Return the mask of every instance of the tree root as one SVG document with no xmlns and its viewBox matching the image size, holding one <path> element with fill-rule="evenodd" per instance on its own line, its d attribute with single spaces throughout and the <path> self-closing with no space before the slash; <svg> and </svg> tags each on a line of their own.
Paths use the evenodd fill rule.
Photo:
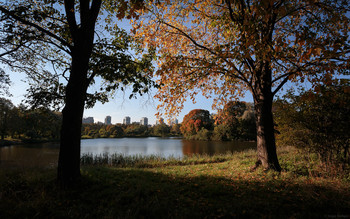
<svg viewBox="0 0 350 219">
<path fill-rule="evenodd" d="M 257 160 L 255 164 L 255 165 L 250 168 L 250 172 L 254 172 L 256 169 L 262 165 L 262 162 L 259 160 Z"/>
<path fill-rule="evenodd" d="M 263 166 L 261 160 L 257 160 L 254 166 L 250 167 L 250 172 L 253 172 L 257 170 L 257 168 L 260 168 L 258 167 Z M 266 167 L 264 167 L 264 171 L 266 172 L 270 170 L 272 170 L 277 172 L 281 172 L 281 168 L 277 168 L 273 165 L 269 165 L 266 169 Z"/>
</svg>

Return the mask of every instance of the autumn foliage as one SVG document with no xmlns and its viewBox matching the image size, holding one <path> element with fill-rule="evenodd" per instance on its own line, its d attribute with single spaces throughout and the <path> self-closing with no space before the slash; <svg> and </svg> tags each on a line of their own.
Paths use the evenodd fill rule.
<svg viewBox="0 0 350 219">
<path fill-rule="evenodd" d="M 225 124 L 234 123 L 235 121 L 238 117 L 242 117 L 247 108 L 247 106 L 248 104 L 244 102 L 235 101 L 231 101 L 227 103 L 221 111 L 220 110 L 216 119 L 216 123 L 221 124 Z"/>
<path fill-rule="evenodd" d="M 312 0 L 302 1 L 283 1 L 277 0 L 255 1 L 213 1 L 209 0 L 195 1 L 177 0 L 173 1 L 161 1 L 151 2 L 145 10 L 142 19 L 134 21 L 134 36 L 142 41 L 145 47 L 157 47 L 159 69 L 156 73 L 159 78 L 159 83 L 163 85 L 156 96 L 161 102 L 159 109 L 164 109 L 164 113 L 173 114 L 179 112 L 183 107 L 183 103 L 188 99 L 194 100 L 196 95 L 200 92 L 207 97 L 217 95 L 214 101 L 214 106 L 219 103 L 223 104 L 233 97 L 239 97 L 246 91 L 250 91 L 253 95 L 254 99 L 258 100 L 260 85 L 267 82 L 271 88 L 271 95 L 275 95 L 288 81 L 301 82 L 308 80 L 314 83 L 318 81 L 330 81 L 333 75 L 346 73 L 342 69 L 348 67 L 349 40 L 348 36 L 349 18 L 345 12 L 349 12 L 349 4 L 345 1 L 316 1 Z M 263 70 L 267 75 L 263 77 Z"/>
<path fill-rule="evenodd" d="M 254 113 L 254 107 L 252 103 L 249 103 L 237 101 L 231 101 L 225 104 L 224 108 L 220 110 L 216 116 L 215 120 L 216 126 L 214 129 L 214 140 L 234 140 L 238 139 L 249 140 L 256 140 L 256 127 Z"/>
<path fill-rule="evenodd" d="M 191 136 L 196 134 L 203 128 L 208 130 L 212 129 L 212 120 L 210 116 L 210 114 L 208 110 L 198 109 L 197 109 L 190 111 L 184 118 L 180 130 L 181 128 L 181 133 L 186 137 Z"/>
</svg>

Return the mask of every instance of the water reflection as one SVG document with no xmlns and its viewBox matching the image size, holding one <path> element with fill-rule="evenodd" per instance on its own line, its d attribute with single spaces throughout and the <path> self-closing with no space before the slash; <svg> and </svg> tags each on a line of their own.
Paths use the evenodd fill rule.
<svg viewBox="0 0 350 219">
<path fill-rule="evenodd" d="M 159 155 L 165 157 L 173 156 L 178 157 L 183 156 L 181 139 L 169 138 L 154 138 L 132 138 L 110 139 L 92 139 L 82 140 L 82 144 L 81 151 L 82 154 L 87 153 L 97 155 L 106 153 L 111 154 L 115 153 L 119 153 L 127 155 L 134 155 L 138 154 L 147 155 Z"/>
<path fill-rule="evenodd" d="M 55 143 L 46 143 L 44 144 L 40 144 L 19 146 L 14 146 L 4 147 L 0 148 L 0 167 L 8 168 L 11 167 L 20 168 L 44 166 L 49 167 L 57 166 L 58 157 L 59 149 L 59 145 Z"/>
<path fill-rule="evenodd" d="M 110 154 L 117 153 L 128 155 L 134 155 L 138 154 L 145 155 L 158 155 L 164 157 L 174 156 L 175 157 L 181 157 L 185 155 L 200 154 L 206 154 L 211 155 L 229 152 L 241 151 L 247 149 L 256 148 L 256 143 L 252 142 L 237 142 L 196 141 L 192 141 L 175 138 L 123 138 L 119 139 L 87 139 L 81 141 L 81 154 L 88 154 L 98 155 L 106 153 Z M 4 147 L 0 148 L 0 168 L 15 167 L 27 167 L 44 166 L 48 167 L 57 165 L 59 149 L 59 143 L 44 143 L 46 144 L 41 144 Z"/>
<path fill-rule="evenodd" d="M 198 141 L 182 140 L 182 149 L 183 155 L 202 154 L 206 154 L 211 156 L 215 154 L 221 154 L 229 152 L 236 152 L 245 150 L 250 149 L 255 149 L 256 147 L 256 143 L 254 142 L 250 142 L 232 141 L 228 142 L 212 141 Z"/>
</svg>

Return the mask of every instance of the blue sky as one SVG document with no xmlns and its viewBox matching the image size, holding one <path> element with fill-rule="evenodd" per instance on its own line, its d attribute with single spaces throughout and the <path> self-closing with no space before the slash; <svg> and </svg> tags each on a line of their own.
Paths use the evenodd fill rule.
<svg viewBox="0 0 350 219">
<path fill-rule="evenodd" d="M 128 95 L 118 91 L 113 99 L 104 104 L 98 103 L 91 109 L 85 109 L 84 113 L 84 117 L 88 117 L 90 116 L 94 117 L 95 121 L 99 121 L 103 122 L 105 117 L 108 115 L 112 117 L 112 123 L 122 123 L 124 117 L 127 116 L 131 117 L 131 121 L 140 121 L 141 117 L 147 117 L 149 120 L 149 124 L 156 124 L 156 117 L 155 115 L 157 112 L 156 108 L 159 103 L 153 96 L 156 92 L 154 88 L 151 94 L 142 96 L 137 96 L 137 99 L 128 99 Z M 10 76 L 12 83 L 10 90 L 12 97 L 4 97 L 11 100 L 16 105 L 20 104 L 25 98 L 24 96 L 29 83 L 26 83 L 25 74 L 16 72 L 12 72 L 4 66 L 1 66 Z M 177 118 L 181 122 L 184 116 L 193 109 L 206 109 L 213 113 L 214 111 L 211 106 L 213 101 L 212 99 L 207 99 L 199 94 L 196 99 L 196 105 L 189 101 L 186 102 L 184 108 Z M 252 102 L 252 98 L 250 93 L 247 93 L 246 97 L 241 100 Z"/>
</svg>

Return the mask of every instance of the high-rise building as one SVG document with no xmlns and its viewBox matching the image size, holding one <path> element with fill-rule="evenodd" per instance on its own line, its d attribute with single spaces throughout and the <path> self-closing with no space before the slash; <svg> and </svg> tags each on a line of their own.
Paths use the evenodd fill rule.
<svg viewBox="0 0 350 219">
<path fill-rule="evenodd" d="M 105 119 L 105 124 L 107 125 L 111 125 L 111 116 L 106 116 Z"/>
<path fill-rule="evenodd" d="M 123 120 L 123 124 L 128 125 L 130 125 L 130 122 L 131 120 L 129 116 L 126 116 Z"/>
<path fill-rule="evenodd" d="M 169 123 L 170 126 L 178 124 L 178 119 L 174 118 L 176 119 L 171 119 Z"/>
<path fill-rule="evenodd" d="M 86 117 L 88 118 L 83 118 L 83 119 L 82 123 L 85 124 L 93 124 L 94 122 L 94 118 L 92 117 Z"/>
<path fill-rule="evenodd" d="M 140 124 L 146 126 L 148 125 L 148 118 L 146 117 L 142 117 L 140 121 Z"/>
</svg>

